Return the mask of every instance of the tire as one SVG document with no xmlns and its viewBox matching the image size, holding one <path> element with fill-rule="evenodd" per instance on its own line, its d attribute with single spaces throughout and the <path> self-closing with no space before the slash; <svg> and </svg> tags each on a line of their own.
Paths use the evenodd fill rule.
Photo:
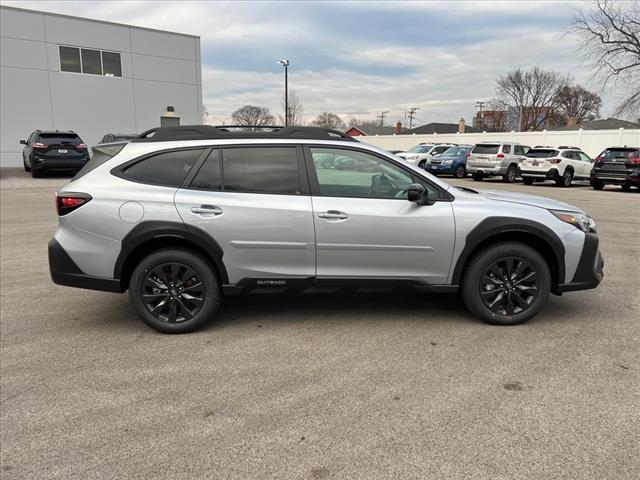
<svg viewBox="0 0 640 480">
<path fill-rule="evenodd" d="M 472 177 L 474 181 L 482 181 L 484 177 L 484 175 L 480 172 L 477 172 L 473 173 Z"/>
<path fill-rule="evenodd" d="M 605 185 L 604 182 L 603 182 L 599 180 L 591 180 L 590 183 L 593 189 L 596 190 L 601 190 L 603 189 Z"/>
<path fill-rule="evenodd" d="M 573 171 L 568 168 L 564 171 L 563 175 L 555 180 L 557 186 L 559 187 L 566 188 L 570 187 L 573 179 Z"/>
<path fill-rule="evenodd" d="M 517 242 L 499 242 L 489 246 L 477 253 L 466 267 L 462 283 L 462 293 L 464 301 L 469 310 L 486 323 L 498 325 L 515 325 L 523 323 L 535 316 L 545 306 L 551 287 L 551 278 L 549 268 L 542 256 L 533 248 Z M 510 269 L 512 279 L 520 266 L 526 265 L 518 275 L 519 284 L 512 280 L 504 281 L 504 277 L 498 279 L 500 272 Z M 491 308 L 489 304 L 497 300 L 496 306 Z M 505 299 L 505 291 L 508 295 Z"/>
<path fill-rule="evenodd" d="M 42 177 L 42 173 L 40 170 L 33 168 L 31 168 L 31 174 L 32 178 L 40 178 Z"/>
<path fill-rule="evenodd" d="M 523 177 L 523 183 L 526 185 L 531 185 L 534 183 L 535 179 L 532 177 Z"/>
<path fill-rule="evenodd" d="M 427 160 L 423 160 L 421 161 L 420 161 L 418 165 L 419 167 L 420 168 L 424 170 L 425 169 L 426 161 Z"/>
<path fill-rule="evenodd" d="M 510 165 L 507 170 L 508 171 L 504 174 L 502 178 L 504 183 L 513 183 L 516 181 L 517 175 L 517 170 L 515 166 L 516 165 Z"/>
<path fill-rule="evenodd" d="M 150 327 L 162 333 L 185 333 L 195 331 L 212 318 L 219 306 L 221 298 L 221 287 L 213 268 L 203 257 L 193 251 L 177 248 L 169 248 L 156 251 L 144 258 L 135 268 L 130 279 L 129 288 L 129 297 L 139 317 Z M 152 313 L 152 309 L 157 309 L 156 314 Z M 147 295 L 146 303 L 143 295 Z M 190 272 L 195 272 L 189 277 Z"/>
<path fill-rule="evenodd" d="M 460 179 L 465 178 L 467 174 L 465 165 L 459 165 L 455 170 L 453 176 L 456 178 Z"/>
<path fill-rule="evenodd" d="M 621 187 L 623 191 L 630 191 L 631 189 L 631 185 L 629 184 L 622 184 Z"/>
<path fill-rule="evenodd" d="M 26 161 L 23 156 L 23 167 L 25 172 L 30 172 L 31 170 L 31 168 L 27 166 Z"/>
</svg>

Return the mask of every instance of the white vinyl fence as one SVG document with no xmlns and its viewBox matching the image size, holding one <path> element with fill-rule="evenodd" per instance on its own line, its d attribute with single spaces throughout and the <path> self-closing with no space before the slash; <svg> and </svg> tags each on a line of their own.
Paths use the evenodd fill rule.
<svg viewBox="0 0 640 480">
<path fill-rule="evenodd" d="M 578 147 L 593 158 L 609 146 L 631 146 L 640 147 L 640 129 L 620 129 L 610 130 L 582 130 L 560 131 L 519 132 L 496 132 L 441 134 L 409 135 L 381 135 L 358 137 L 361 142 L 375 145 L 388 150 L 406 150 L 422 142 L 473 144 L 485 142 L 511 141 L 532 147 L 538 145 L 559 146 L 563 145 Z"/>
</svg>

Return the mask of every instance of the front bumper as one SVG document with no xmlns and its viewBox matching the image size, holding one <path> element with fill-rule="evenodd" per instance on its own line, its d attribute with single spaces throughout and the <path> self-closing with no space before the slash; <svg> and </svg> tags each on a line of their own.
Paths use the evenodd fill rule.
<svg viewBox="0 0 640 480">
<path fill-rule="evenodd" d="M 597 235 L 593 233 L 585 233 L 585 239 L 581 256 L 574 276 L 571 283 L 559 284 L 553 292 L 557 294 L 566 292 L 590 289 L 596 288 L 603 279 L 603 274 L 604 260 L 598 248 L 599 242 Z"/>
<path fill-rule="evenodd" d="M 48 244 L 48 252 L 50 272 L 53 282 L 60 285 L 103 291 L 121 293 L 123 291 L 120 279 L 105 278 L 86 275 L 75 263 L 55 238 L 52 238 Z"/>
<path fill-rule="evenodd" d="M 427 164 L 424 169 L 430 173 L 436 173 L 451 174 L 455 172 L 456 168 L 453 164 L 444 165 L 444 164 L 435 165 Z"/>
</svg>

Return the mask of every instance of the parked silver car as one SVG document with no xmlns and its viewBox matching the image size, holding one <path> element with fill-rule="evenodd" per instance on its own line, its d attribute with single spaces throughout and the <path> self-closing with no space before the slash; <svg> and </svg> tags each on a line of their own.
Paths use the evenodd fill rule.
<svg viewBox="0 0 640 480">
<path fill-rule="evenodd" d="M 524 159 L 529 147 L 517 143 L 503 142 L 493 142 L 489 143 L 480 143 L 475 145 L 471 151 L 467 163 L 467 172 L 471 174 L 474 180 L 479 181 L 486 177 L 497 176 L 501 176 L 506 183 L 513 183 L 517 179 L 519 164 Z"/>
<path fill-rule="evenodd" d="M 140 318 L 158 331 L 174 333 L 192 331 L 212 318 L 223 296 L 263 290 L 304 289 L 308 287 L 419 287 L 434 292 L 460 292 L 468 308 L 485 322 L 506 325 L 522 323 L 540 312 L 550 294 L 597 287 L 603 276 L 595 225 L 591 217 L 572 205 L 536 196 L 456 188 L 381 149 L 320 128 L 292 127 L 265 132 L 235 132 L 207 126 L 157 128 L 126 144 L 97 146 L 90 162 L 57 195 L 59 226 L 48 247 L 51 276 L 57 284 L 115 292 L 127 291 Z M 327 158 L 352 159 L 341 168 L 326 168 Z"/>
</svg>

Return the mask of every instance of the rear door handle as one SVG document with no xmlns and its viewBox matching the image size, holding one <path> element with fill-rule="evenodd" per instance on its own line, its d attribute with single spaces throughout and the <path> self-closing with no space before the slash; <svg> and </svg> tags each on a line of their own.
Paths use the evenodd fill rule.
<svg viewBox="0 0 640 480">
<path fill-rule="evenodd" d="M 318 213 L 318 217 L 325 219 L 332 220 L 343 220 L 348 218 L 347 214 L 343 212 L 335 210 L 329 210 L 327 211 Z"/>
<path fill-rule="evenodd" d="M 222 209 L 216 206 L 210 205 L 202 205 L 198 206 L 191 207 L 190 211 L 195 214 L 204 215 L 219 215 L 223 213 Z"/>
</svg>

